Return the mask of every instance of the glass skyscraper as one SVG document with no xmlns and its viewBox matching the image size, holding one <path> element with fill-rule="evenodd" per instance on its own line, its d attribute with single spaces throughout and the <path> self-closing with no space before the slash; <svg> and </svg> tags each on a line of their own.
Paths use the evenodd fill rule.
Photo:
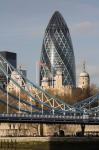
<svg viewBox="0 0 99 150">
<path fill-rule="evenodd" d="M 0 51 L 0 55 L 1 55 L 15 68 L 17 68 L 17 54 L 13 52 L 4 51 Z M 3 74 L 1 70 L 0 71 L 0 82 L 6 82 L 6 76 Z M 9 68 L 8 71 L 9 74 L 10 76 L 11 72 Z M 6 70 L 7 70 L 6 64 L 4 65 Z"/>
<path fill-rule="evenodd" d="M 13 52 L 4 51 L 0 51 L 0 55 L 1 55 L 15 68 L 17 68 L 17 54 Z"/>
<path fill-rule="evenodd" d="M 59 71 L 62 73 L 62 85 L 69 85 L 76 86 L 76 81 L 75 64 L 75 60 L 72 43 L 70 35 L 69 30 L 65 21 L 61 14 L 57 11 L 56 11 L 51 18 L 47 27 L 45 31 L 45 33 L 43 41 L 41 54 L 40 63 L 40 86 L 42 81 L 43 77 L 45 77 L 49 78 L 49 81 L 52 81 L 54 78 L 58 70 Z"/>
</svg>

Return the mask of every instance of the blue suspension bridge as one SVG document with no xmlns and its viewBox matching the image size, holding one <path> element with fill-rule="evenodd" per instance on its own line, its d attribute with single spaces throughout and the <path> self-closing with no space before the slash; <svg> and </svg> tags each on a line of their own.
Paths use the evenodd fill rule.
<svg viewBox="0 0 99 150">
<path fill-rule="evenodd" d="M 18 70 L 13 67 L 7 60 L 0 55 L 0 73 L 4 75 L 6 79 L 6 85 L 5 89 L 0 83 L 0 122 L 13 123 L 46 123 L 73 124 L 86 124 L 91 125 L 89 124 L 94 124 L 98 125 L 99 123 L 99 93 L 75 104 L 74 105 L 70 105 L 59 99 L 50 94 L 46 91 L 29 80 Z M 19 84 L 21 83 L 10 75 L 14 73 L 12 72 L 15 72 L 19 78 L 19 80 L 23 78 L 22 85 Z M 14 90 L 10 91 L 9 85 L 10 81 L 17 90 Z"/>
</svg>

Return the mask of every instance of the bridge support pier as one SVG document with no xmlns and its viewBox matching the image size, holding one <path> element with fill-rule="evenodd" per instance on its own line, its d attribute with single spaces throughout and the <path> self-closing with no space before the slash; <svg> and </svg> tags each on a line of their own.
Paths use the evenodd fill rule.
<svg viewBox="0 0 99 150">
<path fill-rule="evenodd" d="M 44 129 L 43 130 L 44 126 L 43 124 L 39 124 L 40 128 L 39 127 L 40 132 L 40 136 L 42 136 L 43 138 L 44 134 L 43 132 L 45 131 L 43 131 Z"/>
<path fill-rule="evenodd" d="M 81 124 L 81 135 L 84 136 L 85 128 L 85 124 Z"/>
</svg>

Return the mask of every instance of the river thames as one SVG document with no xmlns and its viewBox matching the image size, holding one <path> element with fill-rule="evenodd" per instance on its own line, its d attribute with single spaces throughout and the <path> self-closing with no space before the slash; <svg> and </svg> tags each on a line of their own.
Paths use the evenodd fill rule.
<svg viewBox="0 0 99 150">
<path fill-rule="evenodd" d="M 15 138 L 17 137 L 12 138 L 8 137 L 10 138 L 1 138 L 0 141 L 0 150 L 80 150 L 78 149 L 83 150 L 99 150 L 99 138 L 97 137 L 94 138 L 92 137 L 87 138 L 83 137 L 75 137 L 73 138 L 69 137 L 71 138 L 63 137 L 55 137 L 57 138 L 51 137 L 32 137 L 34 138 L 30 137 L 31 138 L 23 137 L 19 137 Z"/>
</svg>

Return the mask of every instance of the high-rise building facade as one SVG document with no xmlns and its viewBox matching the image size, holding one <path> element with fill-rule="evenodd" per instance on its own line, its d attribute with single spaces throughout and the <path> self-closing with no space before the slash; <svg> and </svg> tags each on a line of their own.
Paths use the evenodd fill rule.
<svg viewBox="0 0 99 150">
<path fill-rule="evenodd" d="M 12 52 L 4 51 L 0 51 L 0 55 L 1 55 L 15 68 L 17 68 L 17 54 Z M 6 77 L 0 69 L 0 82 L 4 82 L 2 83 L 6 82 Z M 11 74 L 10 68 L 8 71 L 9 74 Z M 7 69 L 6 64 L 5 65 L 5 69 Z"/>
<path fill-rule="evenodd" d="M 1 55 L 15 68 L 17 68 L 17 54 L 13 52 L 3 51 L 1 51 L 0 54 Z"/>
<path fill-rule="evenodd" d="M 48 77 L 51 84 L 54 84 L 54 78 L 56 74 L 57 70 L 58 71 L 62 72 L 62 84 L 63 86 L 68 85 L 76 86 L 76 81 L 75 64 L 75 60 L 72 43 L 70 35 L 69 30 L 66 23 L 61 14 L 57 11 L 56 11 L 51 18 L 47 27 L 45 33 L 43 41 L 41 54 L 40 63 L 41 61 L 40 70 L 40 86 L 42 81 L 42 80 L 44 77 Z"/>
</svg>

